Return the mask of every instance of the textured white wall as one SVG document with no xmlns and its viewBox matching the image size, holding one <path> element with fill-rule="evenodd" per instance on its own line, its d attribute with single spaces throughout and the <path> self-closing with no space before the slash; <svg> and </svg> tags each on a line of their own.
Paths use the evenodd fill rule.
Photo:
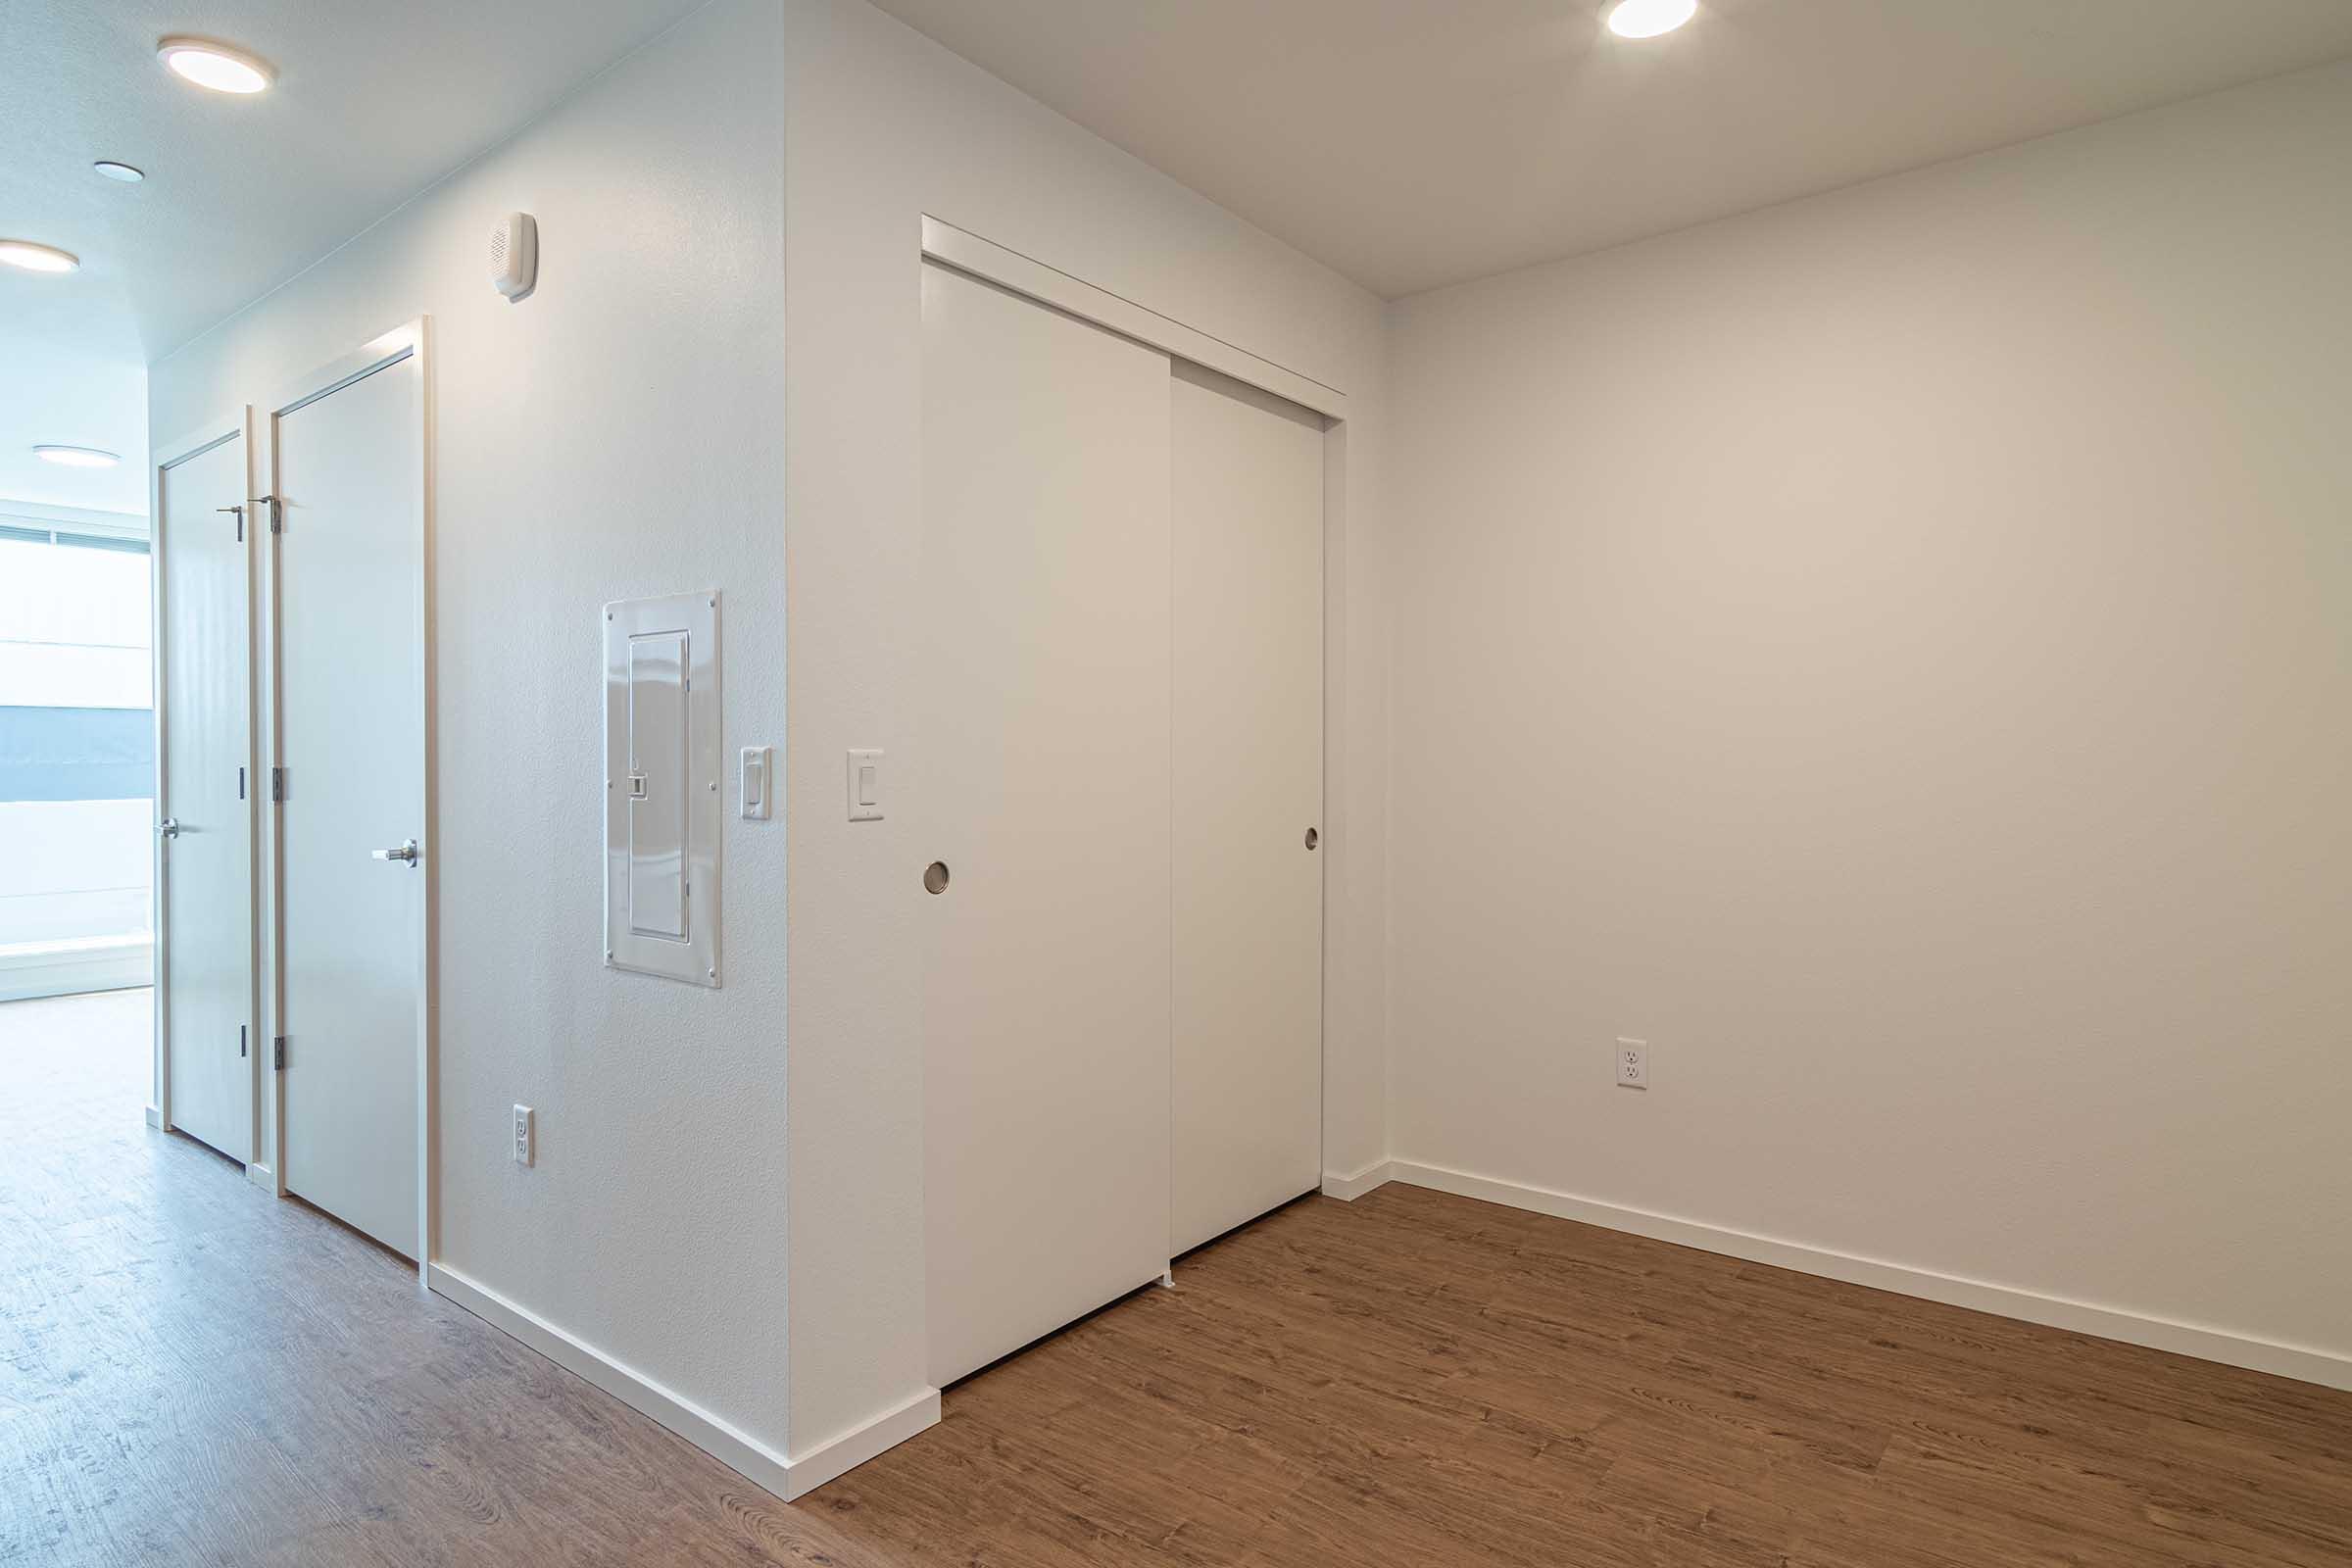
<svg viewBox="0 0 2352 1568">
<path fill-rule="evenodd" d="M 928 213 L 1348 392 L 1354 412 L 1345 466 L 1350 531 L 1330 548 L 1330 810 L 1327 1166 L 1353 1170 L 1383 1152 L 1383 1048 L 1378 1017 L 1384 766 L 1377 534 L 1383 309 L 1368 295 L 858 0 L 787 0 L 789 460 L 791 954 L 792 1394 L 795 1451 L 803 1453 L 920 1391 L 924 1382 L 920 1026 L 909 917 L 927 859 L 905 784 L 913 737 L 909 657 L 918 533 L 919 217 Z M 884 747 L 901 792 L 884 822 L 849 824 L 842 800 L 845 748 Z"/>
<path fill-rule="evenodd" d="M 1395 1144 L 1400 1157 L 1946 1273 L 2352 1356 L 2352 1175 L 2343 1123 L 2352 1096 L 2352 67 L 2333 67 L 1592 257 L 1404 301 L 1392 343 L 1396 561 L 1394 881 Z M 1616 1036 L 1647 1038 L 1655 1085 L 1645 1096 L 1612 1087 Z"/>
<path fill-rule="evenodd" d="M 723 590 L 724 745 L 776 743 L 784 736 L 781 15 L 769 0 L 717 0 L 525 131 L 152 369 L 152 427 L 171 435 L 238 401 L 263 402 L 314 368 L 419 313 L 431 316 L 436 462 L 440 1260 L 779 1448 L 785 1442 L 784 823 L 724 819 L 725 989 L 710 991 L 602 967 L 601 603 L 702 586 Z M 488 283 L 485 239 L 496 217 L 515 207 L 537 215 L 542 258 L 537 292 L 510 305 Z M 509 1106 L 519 1101 L 538 1110 L 538 1165 L 525 1172 L 508 1158 Z"/>
</svg>

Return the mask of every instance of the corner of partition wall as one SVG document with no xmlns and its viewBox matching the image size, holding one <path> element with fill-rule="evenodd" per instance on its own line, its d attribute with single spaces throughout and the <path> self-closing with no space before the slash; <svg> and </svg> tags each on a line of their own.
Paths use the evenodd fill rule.
<svg viewBox="0 0 2352 1568">
<path fill-rule="evenodd" d="M 1352 1201 L 1387 1184 L 1394 1179 L 1394 1161 L 1384 1157 L 1350 1175 L 1325 1173 L 1320 1190 L 1324 1196 L 1346 1201 Z"/>
<path fill-rule="evenodd" d="M 939 1423 L 942 1413 L 940 1390 L 926 1387 L 897 1405 L 802 1454 L 788 1459 L 779 1494 L 791 1502 Z"/>
</svg>

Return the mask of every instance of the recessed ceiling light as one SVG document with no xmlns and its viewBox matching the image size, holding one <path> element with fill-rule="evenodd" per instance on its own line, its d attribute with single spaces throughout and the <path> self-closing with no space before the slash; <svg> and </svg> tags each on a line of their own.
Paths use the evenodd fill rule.
<svg viewBox="0 0 2352 1568">
<path fill-rule="evenodd" d="M 184 36 L 165 38 L 158 46 L 159 57 L 168 68 L 183 78 L 210 89 L 236 94 L 254 94 L 270 86 L 275 73 L 266 62 L 242 51 L 208 40 Z"/>
<path fill-rule="evenodd" d="M 110 160 L 96 162 L 92 167 L 97 173 L 110 179 L 125 183 L 141 182 L 145 176 L 143 171 L 126 164 Z"/>
<path fill-rule="evenodd" d="M 0 239 L 0 262 L 29 271 L 53 273 L 71 272 L 79 266 L 78 258 L 71 253 L 46 245 L 24 240 Z"/>
<path fill-rule="evenodd" d="M 120 462 L 120 455 L 99 449 L 66 445 L 45 444 L 34 446 L 31 450 L 44 461 L 63 466 L 82 467 L 112 467 Z"/>
<path fill-rule="evenodd" d="M 1620 0 L 1607 17 L 1609 28 L 1620 36 L 1639 39 L 1657 36 L 1676 29 L 1690 20 L 1696 9 L 1696 0 Z"/>
</svg>

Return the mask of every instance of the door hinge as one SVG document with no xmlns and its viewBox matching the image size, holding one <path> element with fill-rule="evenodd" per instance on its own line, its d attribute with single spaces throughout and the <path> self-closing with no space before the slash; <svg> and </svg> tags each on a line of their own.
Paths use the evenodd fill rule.
<svg viewBox="0 0 2352 1568">
<path fill-rule="evenodd" d="M 239 766 L 237 773 L 237 798 L 241 803 L 247 799 L 247 769 L 243 766 Z"/>
<path fill-rule="evenodd" d="M 272 802 L 281 803 L 287 800 L 285 768 L 273 766 L 270 770 L 270 798 Z"/>
<path fill-rule="evenodd" d="M 287 1037 L 279 1036 L 273 1039 L 273 1048 L 272 1064 L 273 1070 L 283 1070 L 286 1065 L 286 1056 Z"/>
<path fill-rule="evenodd" d="M 248 1025 L 241 1024 L 239 1028 L 239 1055 L 241 1059 L 247 1057 L 249 1050 Z"/>
</svg>

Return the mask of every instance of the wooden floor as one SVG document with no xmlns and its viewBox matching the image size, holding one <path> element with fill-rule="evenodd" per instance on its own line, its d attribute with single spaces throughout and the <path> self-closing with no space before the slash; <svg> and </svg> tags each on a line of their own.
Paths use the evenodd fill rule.
<svg viewBox="0 0 2352 1568">
<path fill-rule="evenodd" d="M 295 1565 L 1815 1565 L 1841 1568 L 2352 1564 L 2352 1396 L 1877 1293 L 1396 1186 L 1350 1205 L 1311 1199 L 1178 1264 L 1176 1291 L 1149 1290 L 950 1392 L 942 1426 L 789 1506 L 448 1302 L 418 1293 L 405 1265 L 315 1213 L 270 1199 L 216 1154 L 143 1128 L 146 994 L 0 1004 L 0 1563 Z"/>
</svg>

